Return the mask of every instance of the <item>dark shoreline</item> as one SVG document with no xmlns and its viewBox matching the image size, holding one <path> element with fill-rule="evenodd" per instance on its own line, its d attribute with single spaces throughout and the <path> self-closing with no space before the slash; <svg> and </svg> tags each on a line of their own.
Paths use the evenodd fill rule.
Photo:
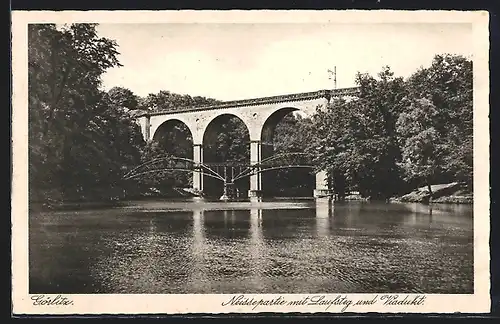
<svg viewBox="0 0 500 324">
<path fill-rule="evenodd" d="M 91 209 L 97 209 L 109 207 L 118 207 L 123 205 L 125 201 L 85 201 L 81 202 L 67 201 L 66 202 L 62 201 L 62 202 L 53 203 L 45 202 L 29 202 L 29 211 L 57 211 L 68 210 Z"/>
<path fill-rule="evenodd" d="M 29 211 L 66 211 L 86 209 L 92 209 L 115 208 L 125 206 L 128 202 L 133 201 L 165 199 L 173 199 L 171 200 L 186 198 L 184 197 L 133 197 L 122 200 L 106 201 L 70 201 L 53 203 L 33 202 L 29 202 Z M 472 205 L 474 200 L 470 197 L 454 196 L 444 196 L 432 201 L 431 204 L 447 205 L 454 204 L 459 204 Z M 417 203 L 428 204 L 428 202 L 420 200 L 416 200 L 412 201 L 404 199 L 400 197 L 396 197 L 389 199 L 388 203 Z M 294 199 L 295 200 L 314 200 L 314 197 L 273 197 L 272 200 L 279 201 Z M 344 200 L 347 202 L 351 201 L 370 202 L 376 202 L 366 198 L 349 196 Z"/>
</svg>

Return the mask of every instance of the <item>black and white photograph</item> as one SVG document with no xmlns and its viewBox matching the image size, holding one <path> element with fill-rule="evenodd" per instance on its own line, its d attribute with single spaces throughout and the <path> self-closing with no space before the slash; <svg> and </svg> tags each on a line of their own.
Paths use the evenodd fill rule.
<svg viewBox="0 0 500 324">
<path fill-rule="evenodd" d="M 258 12 L 180 12 L 76 13 L 17 13 L 19 33 L 13 32 L 13 70 L 13 116 L 13 308 L 26 313 L 64 313 L 309 312 L 473 312 L 489 310 L 488 53 L 487 13 L 364 12 Z"/>
</svg>

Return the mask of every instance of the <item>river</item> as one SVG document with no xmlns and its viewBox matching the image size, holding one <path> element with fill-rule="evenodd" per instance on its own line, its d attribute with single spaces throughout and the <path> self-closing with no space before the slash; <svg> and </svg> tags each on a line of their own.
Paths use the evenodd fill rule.
<svg viewBox="0 0 500 324">
<path fill-rule="evenodd" d="M 42 212 L 31 211 L 29 225 L 29 293 L 145 293 L 149 294 L 198 293 L 420 293 L 473 293 L 473 209 L 471 205 L 435 205 L 431 207 L 419 204 L 352 202 L 330 204 L 304 200 L 288 200 L 257 203 L 241 202 L 131 201 L 119 207 Z"/>
</svg>

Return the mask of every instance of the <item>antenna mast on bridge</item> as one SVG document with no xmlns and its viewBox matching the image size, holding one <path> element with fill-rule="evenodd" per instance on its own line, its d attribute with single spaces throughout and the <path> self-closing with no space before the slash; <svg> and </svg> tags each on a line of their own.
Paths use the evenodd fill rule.
<svg viewBox="0 0 500 324">
<path fill-rule="evenodd" d="M 333 75 L 334 85 L 334 89 L 337 89 L 337 81 L 336 70 L 336 66 L 334 66 L 333 71 L 329 69 L 327 70 L 329 74 L 329 80 L 333 79 L 332 78 L 332 74 Z"/>
</svg>

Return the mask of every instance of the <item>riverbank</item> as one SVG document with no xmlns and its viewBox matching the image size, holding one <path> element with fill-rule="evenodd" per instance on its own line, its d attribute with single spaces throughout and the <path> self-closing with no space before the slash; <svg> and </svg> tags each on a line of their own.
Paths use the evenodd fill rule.
<svg viewBox="0 0 500 324">
<path fill-rule="evenodd" d="M 162 199 L 180 199 L 192 196 L 178 190 L 174 190 L 168 194 L 154 193 L 149 192 L 139 196 L 129 197 L 125 197 L 121 199 L 85 201 L 78 201 L 50 200 L 39 202 L 30 202 L 29 206 L 30 210 L 68 210 L 91 209 L 109 208 L 122 206 L 130 200 L 145 200 L 157 198 Z M 432 203 L 459 204 L 473 204 L 473 194 L 462 184 L 454 182 L 455 183 L 433 185 L 431 186 L 433 194 Z M 388 202 L 419 203 L 429 203 L 430 196 L 427 187 L 420 187 L 409 193 L 396 197 L 390 198 Z M 345 201 L 370 201 L 370 198 L 362 197 L 357 193 L 351 193 L 345 197 Z M 271 199 L 276 201 L 292 199 L 295 200 L 310 200 L 314 197 L 275 197 Z"/>
<path fill-rule="evenodd" d="M 68 210 L 91 209 L 96 209 L 114 207 L 118 207 L 124 204 L 119 200 L 106 200 L 104 201 L 58 201 L 36 202 L 29 202 L 29 209 L 33 211 L 34 210 L 41 211 Z"/>
<path fill-rule="evenodd" d="M 433 203 L 465 204 L 473 204 L 473 194 L 464 184 L 456 182 L 452 182 L 454 183 L 431 185 L 432 195 L 432 200 L 427 187 L 423 187 L 417 188 L 411 192 L 401 196 L 392 198 L 389 200 L 392 202 L 401 202 L 424 203 L 429 203 L 430 200 Z"/>
<path fill-rule="evenodd" d="M 119 197 L 95 198 L 69 199 L 63 199 L 60 195 L 50 192 L 46 192 L 40 195 L 37 195 L 35 199 L 29 202 L 29 209 L 33 211 L 49 211 L 68 210 L 91 209 L 95 209 L 119 207 L 125 205 L 127 201 L 136 200 L 161 199 L 176 199 L 189 197 L 193 197 L 194 194 L 185 191 L 180 188 L 172 188 L 169 190 L 163 190 L 161 191 L 155 188 L 149 188 L 149 189 L 139 194 L 128 195 L 126 194 Z"/>
</svg>

